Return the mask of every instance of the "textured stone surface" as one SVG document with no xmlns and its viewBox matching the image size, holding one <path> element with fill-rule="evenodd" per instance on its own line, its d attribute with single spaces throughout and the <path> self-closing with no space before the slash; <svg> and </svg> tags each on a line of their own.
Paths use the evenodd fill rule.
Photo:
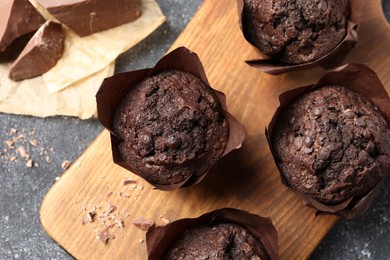
<svg viewBox="0 0 390 260">
<path fill-rule="evenodd" d="M 60 176 L 64 170 L 60 167 L 64 160 L 74 161 L 90 144 L 103 128 L 96 120 L 81 121 L 77 119 L 60 117 L 43 119 L 29 117 L 0 114 L 0 231 L 0 259 L 72 259 L 69 255 L 45 235 L 39 221 L 39 207 L 44 196 L 54 182 L 56 177 Z M 351 221 L 340 221 L 327 236 L 313 255 L 311 259 L 386 259 L 390 254 L 390 191 L 390 178 L 387 178 L 377 199 L 367 213 L 361 218 Z M 191 18 L 201 3 L 201 0 L 158 0 L 158 1 L 169 21 L 141 43 L 120 57 L 117 61 L 117 71 L 122 71 L 152 67 L 164 54 Z M 25 168 L 26 160 L 14 163 L 1 157 L 8 154 L 2 150 L 8 146 L 4 142 L 14 135 L 10 133 L 11 127 L 28 133 L 36 129 L 35 139 L 40 143 L 37 149 L 27 141 L 24 145 L 34 160 L 39 164 L 38 168 Z M 45 157 L 40 155 L 40 146 L 47 148 L 51 163 L 46 163 Z M 384 8 L 388 18 L 390 18 L 390 0 L 383 0 Z M 69 131 L 78 134 L 70 136 Z M 49 152 L 52 146 L 54 152 Z"/>
</svg>

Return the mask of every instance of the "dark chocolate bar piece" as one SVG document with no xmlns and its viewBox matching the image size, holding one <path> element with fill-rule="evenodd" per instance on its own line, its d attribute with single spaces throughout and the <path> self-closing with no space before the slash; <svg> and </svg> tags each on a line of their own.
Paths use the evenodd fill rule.
<svg viewBox="0 0 390 260">
<path fill-rule="evenodd" d="M 36 31 L 41 25 L 45 23 L 45 20 L 39 13 L 32 5 L 28 0 L 2 0 L 0 3 L 1 16 L 0 17 L 0 52 L 5 51 L 10 44 L 16 39 L 23 35 Z"/>
<path fill-rule="evenodd" d="M 17 59 L 12 65 L 10 69 L 9 76 L 12 80 L 17 81 L 41 75 L 51 69 L 58 61 L 62 54 L 64 40 L 64 36 L 61 24 L 48 21 L 35 33 Z"/>
<path fill-rule="evenodd" d="M 113 0 L 109 1 L 105 0 L 38 0 L 39 3 L 45 8 L 59 21 L 70 28 L 81 37 L 112 28 L 136 20 L 140 15 L 140 11 L 138 8 L 136 0 Z"/>
</svg>

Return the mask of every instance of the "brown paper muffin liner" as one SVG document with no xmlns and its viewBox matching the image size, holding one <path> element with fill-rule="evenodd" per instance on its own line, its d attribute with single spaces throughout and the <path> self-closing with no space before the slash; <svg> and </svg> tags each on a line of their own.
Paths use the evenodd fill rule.
<svg viewBox="0 0 390 260">
<path fill-rule="evenodd" d="M 315 200 L 302 193 L 296 191 L 289 185 L 287 179 L 283 176 L 279 161 L 275 152 L 272 146 L 272 138 L 273 132 L 276 126 L 277 118 L 282 110 L 300 96 L 322 86 L 331 85 L 337 85 L 347 87 L 354 91 L 362 94 L 372 101 L 372 102 L 379 110 L 390 127 L 390 100 L 389 96 L 376 73 L 365 65 L 361 64 L 348 64 L 337 68 L 323 76 L 316 85 L 305 86 L 282 93 L 279 97 L 279 105 L 266 131 L 266 137 L 272 154 L 280 173 L 281 181 L 284 185 L 298 194 L 303 200 L 305 205 L 317 209 L 317 214 L 332 214 L 340 216 L 346 219 L 352 219 L 360 216 L 366 212 L 379 190 L 383 180 L 378 183 L 372 190 L 362 197 L 352 197 L 342 203 L 331 205 L 326 205 Z"/>
<path fill-rule="evenodd" d="M 244 37 L 258 52 L 265 56 L 270 57 L 267 59 L 255 59 L 246 61 L 247 64 L 263 72 L 273 75 L 277 75 L 291 71 L 304 70 L 319 66 L 328 69 L 336 67 L 342 64 L 343 61 L 351 50 L 352 50 L 358 41 L 358 35 L 357 33 L 361 19 L 361 10 L 365 0 L 350 0 L 350 17 L 347 23 L 347 32 L 344 38 L 332 51 L 318 59 L 310 62 L 298 64 L 292 64 L 280 61 L 276 58 L 274 58 L 263 53 L 255 47 L 245 33 L 242 22 L 244 5 L 244 0 L 237 0 L 239 24 Z"/>
<path fill-rule="evenodd" d="M 124 160 L 119 151 L 119 145 L 122 141 L 113 131 L 112 123 L 115 113 L 117 107 L 130 89 L 134 87 L 140 82 L 146 78 L 167 70 L 179 70 L 190 73 L 200 79 L 217 95 L 222 107 L 222 112 L 228 121 L 229 125 L 229 136 L 227 144 L 222 157 L 235 149 L 240 148 L 245 136 L 245 132 L 244 128 L 231 114 L 227 112 L 226 99 L 223 93 L 211 88 L 200 60 L 196 54 L 184 47 L 180 47 L 163 57 L 153 68 L 121 73 L 105 79 L 96 95 L 97 102 L 98 118 L 105 128 L 110 131 L 110 135 L 113 158 L 113 162 L 141 177 L 143 177 L 133 166 Z M 161 190 L 171 190 L 187 186 L 193 185 L 201 181 L 207 173 L 200 175 L 192 175 L 181 182 L 172 184 L 162 184 L 156 183 L 146 180 L 152 185 Z"/>
<path fill-rule="evenodd" d="M 242 227 L 252 234 L 256 239 L 262 243 L 270 259 L 279 259 L 278 250 L 278 234 L 270 219 L 253 214 L 246 211 L 230 208 L 223 208 L 205 214 L 197 218 L 188 218 L 175 221 L 165 226 L 157 227 L 151 227 L 146 234 L 146 242 L 149 260 L 155 260 L 162 259 L 164 253 L 175 239 L 179 235 L 186 230 L 193 228 L 200 225 L 214 225 L 220 223 L 229 223 L 236 224 Z"/>
</svg>

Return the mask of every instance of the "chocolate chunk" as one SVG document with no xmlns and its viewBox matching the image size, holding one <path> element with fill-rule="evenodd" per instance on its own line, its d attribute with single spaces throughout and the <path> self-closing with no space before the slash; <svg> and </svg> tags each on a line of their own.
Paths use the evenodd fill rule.
<svg viewBox="0 0 390 260">
<path fill-rule="evenodd" d="M 325 146 L 321 148 L 320 149 L 318 153 L 318 159 L 322 160 L 324 161 L 328 159 L 331 154 L 331 150 L 330 146 Z"/>
<path fill-rule="evenodd" d="M 321 0 L 318 6 L 321 11 L 325 12 L 328 8 L 328 6 L 327 1 L 323 0 Z"/>
<path fill-rule="evenodd" d="M 366 147 L 366 151 L 371 155 L 374 153 L 375 149 L 375 144 L 371 141 L 369 141 Z"/>
<path fill-rule="evenodd" d="M 347 110 L 343 113 L 345 113 L 346 117 L 351 119 L 354 118 L 355 114 L 354 112 L 350 110 Z"/>
<path fill-rule="evenodd" d="M 316 116 L 321 116 L 324 111 L 323 107 L 317 107 L 313 109 L 313 114 Z"/>
<path fill-rule="evenodd" d="M 62 23 L 66 25 L 81 37 L 112 28 L 136 20 L 140 15 L 140 11 L 138 8 L 136 0 L 113 0 L 109 1 L 105 0 L 75 0 L 71 1 L 67 0 L 36 0 L 45 8 L 57 19 Z"/>
<path fill-rule="evenodd" d="M 133 224 L 140 229 L 144 231 L 146 231 L 151 227 L 154 225 L 154 221 L 148 219 L 144 219 L 140 218 L 141 219 L 135 219 L 132 221 L 132 225 Z"/>
<path fill-rule="evenodd" d="M 287 29 L 286 32 L 287 37 L 289 37 L 291 39 L 295 38 L 296 36 L 297 38 L 298 32 L 295 28 L 291 27 Z"/>
<path fill-rule="evenodd" d="M 294 143 L 296 150 L 300 150 L 303 144 L 302 137 L 299 136 L 294 139 Z"/>
<path fill-rule="evenodd" d="M 343 170 L 339 176 L 339 180 L 347 183 L 351 183 L 354 179 L 354 169 L 351 167 L 349 167 L 344 170 Z"/>
<path fill-rule="evenodd" d="M 310 148 L 312 146 L 314 142 L 313 138 L 312 138 L 309 136 L 307 136 L 306 138 L 305 136 L 304 143 L 307 148 Z"/>
<path fill-rule="evenodd" d="M 10 44 L 16 39 L 23 35 L 36 31 L 45 21 L 45 20 L 36 10 L 28 0 L 2 0 L 1 5 L 0 30 L 0 52 L 5 51 Z"/>
<path fill-rule="evenodd" d="M 310 38 L 312 41 L 316 41 L 318 39 L 319 35 L 318 33 L 313 33 Z"/>
<path fill-rule="evenodd" d="M 313 150 L 314 149 L 310 148 L 305 147 L 304 149 L 304 153 L 307 154 L 309 154 L 313 152 Z"/>
<path fill-rule="evenodd" d="M 41 75 L 51 69 L 55 65 L 62 54 L 64 37 L 61 25 L 53 22 L 48 21 L 36 32 L 17 59 L 12 65 L 10 69 L 9 76 L 12 80 L 17 81 Z"/>
<path fill-rule="evenodd" d="M 356 126 L 358 126 L 362 127 L 366 126 L 366 124 L 365 120 L 361 118 L 358 118 L 354 120 Z"/>
<path fill-rule="evenodd" d="M 307 43 L 307 44 L 300 48 L 299 50 L 299 54 L 304 55 L 310 55 L 312 52 L 313 45 L 311 43 Z"/>
<path fill-rule="evenodd" d="M 269 24 L 266 24 L 264 28 L 265 33 L 269 36 L 273 36 L 275 32 L 274 27 Z"/>
<path fill-rule="evenodd" d="M 166 143 L 168 148 L 175 149 L 179 147 L 181 143 L 181 140 L 178 138 L 176 138 L 172 136 L 171 136 L 168 138 Z M 220 144 L 219 142 L 218 144 Z"/>
</svg>

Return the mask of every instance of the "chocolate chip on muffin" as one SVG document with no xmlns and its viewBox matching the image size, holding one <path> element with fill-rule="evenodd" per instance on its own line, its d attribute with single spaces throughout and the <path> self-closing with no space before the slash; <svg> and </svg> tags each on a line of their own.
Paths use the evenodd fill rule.
<svg viewBox="0 0 390 260">
<path fill-rule="evenodd" d="M 271 137 L 272 145 L 279 168 L 291 188 L 319 202 L 329 205 L 340 203 L 353 197 L 357 198 L 362 197 L 374 188 L 390 170 L 390 131 L 387 123 L 383 116 L 367 97 L 343 86 L 327 85 L 306 93 L 295 100 L 284 108 L 278 116 L 276 126 Z"/>
<path fill-rule="evenodd" d="M 263 53 L 283 62 L 294 64 L 300 64 L 314 61 L 324 56 L 332 51 L 345 37 L 347 33 L 347 21 L 350 15 L 350 5 L 349 0 L 315 0 L 311 1 L 303 0 L 284 1 L 268 0 L 243 0 L 244 2 L 242 21 L 244 33 L 249 41 Z"/>
<path fill-rule="evenodd" d="M 193 175 L 201 175 L 210 170 L 212 166 L 222 155 L 228 142 L 229 130 L 228 121 L 222 113 L 222 107 L 215 93 L 203 82 L 192 74 L 177 70 L 169 70 L 146 78 L 135 87 L 131 89 L 116 110 L 113 126 L 113 131 L 122 141 L 118 148 L 124 159 L 139 171 L 140 175 L 147 180 L 155 183 L 164 184 L 179 183 Z"/>
</svg>

